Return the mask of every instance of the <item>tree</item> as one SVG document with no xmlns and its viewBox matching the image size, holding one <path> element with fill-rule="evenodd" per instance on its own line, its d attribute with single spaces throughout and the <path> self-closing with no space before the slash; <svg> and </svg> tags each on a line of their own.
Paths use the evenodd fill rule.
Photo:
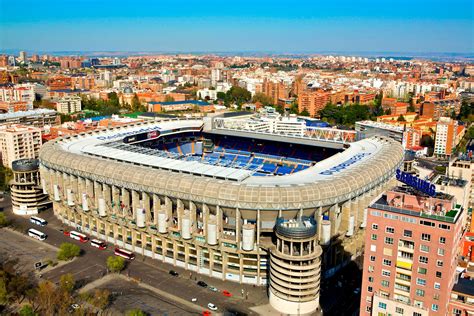
<svg viewBox="0 0 474 316">
<path fill-rule="evenodd" d="M 238 86 L 233 86 L 226 94 L 227 100 L 234 102 L 240 105 L 251 100 L 251 93 L 247 90 Z"/>
<path fill-rule="evenodd" d="M 166 95 L 165 98 L 165 102 L 174 102 L 175 100 L 172 96 L 168 95 Z"/>
<path fill-rule="evenodd" d="M 59 298 L 55 287 L 53 283 L 49 281 L 44 281 L 39 283 L 37 293 L 37 302 L 41 310 L 47 315 L 53 315 L 55 307 L 58 302 Z"/>
<path fill-rule="evenodd" d="M 139 309 L 134 309 L 130 310 L 126 312 L 126 316 L 147 316 L 147 314 L 141 310 Z"/>
<path fill-rule="evenodd" d="M 398 122 L 405 122 L 406 121 L 403 115 L 401 113 L 400 115 L 397 119 Z"/>
<path fill-rule="evenodd" d="M 114 256 L 108 256 L 106 264 L 108 269 L 112 272 L 116 273 L 122 271 L 125 267 L 125 261 L 122 257 Z"/>
<path fill-rule="evenodd" d="M 141 102 L 140 102 L 138 97 L 137 94 L 134 94 L 133 99 L 132 97 L 132 102 L 131 107 L 132 111 L 139 111 L 142 106 Z"/>
<path fill-rule="evenodd" d="M 6 215 L 2 212 L 1 214 L 0 212 L 0 227 L 3 227 L 8 226 L 9 222 L 7 218 L 6 219 Z"/>
<path fill-rule="evenodd" d="M 410 104 L 407 109 L 407 113 L 408 112 L 412 113 L 416 111 L 416 110 L 413 104 Z"/>
<path fill-rule="evenodd" d="M 270 96 L 267 96 L 266 94 L 259 92 L 260 93 L 256 93 L 252 99 L 252 102 L 257 103 L 255 102 L 259 102 L 261 103 L 265 106 L 269 106 L 274 105 L 273 100 Z"/>
<path fill-rule="evenodd" d="M 105 309 L 108 305 L 110 302 L 110 293 L 108 290 L 104 289 L 96 289 L 93 293 L 93 294 L 89 296 L 87 301 L 92 305 L 100 309 Z"/>
<path fill-rule="evenodd" d="M 291 103 L 290 108 L 290 113 L 293 114 L 298 114 L 298 112 L 299 110 L 297 101 L 295 101 Z"/>
<path fill-rule="evenodd" d="M 385 115 L 391 115 L 391 109 L 389 108 L 385 111 Z"/>
<path fill-rule="evenodd" d="M 65 261 L 70 260 L 80 255 L 81 250 L 79 246 L 69 243 L 62 243 L 59 250 L 57 255 L 57 259 Z"/>
<path fill-rule="evenodd" d="M 302 109 L 304 110 L 300 112 L 301 117 L 302 116 L 306 116 L 309 117 L 310 115 L 311 114 L 307 111 L 306 107 L 305 109 Z"/>
<path fill-rule="evenodd" d="M 22 316 L 36 316 L 39 314 L 35 312 L 31 305 L 24 305 L 19 311 L 19 315 Z"/>
<path fill-rule="evenodd" d="M 217 92 L 216 97 L 217 95 L 217 99 L 221 100 L 225 100 L 226 98 L 226 93 L 222 92 Z"/>
<path fill-rule="evenodd" d="M 72 293 L 73 289 L 74 291 L 75 284 L 75 280 L 73 274 L 69 273 L 66 274 L 62 275 L 61 275 L 59 283 L 59 288 L 63 291 L 67 293 Z"/>
</svg>

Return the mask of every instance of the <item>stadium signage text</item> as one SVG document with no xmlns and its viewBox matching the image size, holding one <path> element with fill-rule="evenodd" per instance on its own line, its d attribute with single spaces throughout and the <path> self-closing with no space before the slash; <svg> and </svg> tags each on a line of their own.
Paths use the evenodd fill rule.
<svg viewBox="0 0 474 316">
<path fill-rule="evenodd" d="M 427 181 L 421 179 L 408 173 L 404 172 L 397 168 L 396 173 L 396 178 L 397 180 L 406 184 L 416 189 L 417 190 L 432 196 L 436 195 L 436 189 L 435 185 Z"/>
<path fill-rule="evenodd" d="M 158 130 L 160 130 L 160 128 L 156 126 L 153 127 L 143 128 L 142 128 L 138 130 L 128 131 L 105 136 L 98 136 L 97 139 L 100 140 L 109 140 L 117 138 L 122 138 L 126 136 L 138 134 L 142 133 L 155 132 Z"/>
<path fill-rule="evenodd" d="M 368 153 L 359 153 L 347 160 L 342 163 L 335 166 L 327 170 L 321 172 L 318 174 L 325 175 L 331 175 L 334 173 L 340 172 L 363 158 L 366 156 L 371 155 Z"/>
</svg>

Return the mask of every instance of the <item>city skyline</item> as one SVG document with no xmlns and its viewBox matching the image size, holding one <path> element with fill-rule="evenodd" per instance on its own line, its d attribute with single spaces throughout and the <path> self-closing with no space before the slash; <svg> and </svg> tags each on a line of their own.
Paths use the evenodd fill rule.
<svg viewBox="0 0 474 316">
<path fill-rule="evenodd" d="M 302 53 L 330 51 L 354 51 L 423 52 L 438 53 L 443 52 L 472 53 L 472 5 L 469 1 L 457 0 L 448 7 L 441 1 L 418 1 L 414 3 L 402 1 L 394 5 L 365 1 L 356 4 L 344 1 L 337 4 L 295 3 L 290 6 L 280 1 L 252 3 L 248 1 L 236 6 L 211 1 L 204 6 L 194 0 L 185 4 L 151 4 L 144 1 L 129 3 L 124 1 L 95 3 L 90 1 L 82 1 L 75 4 L 52 1 L 38 9 L 30 0 L 20 3 L 1 1 L 0 46 L 1 50 L 60 51 L 110 51 L 213 52 L 220 51 Z"/>
</svg>

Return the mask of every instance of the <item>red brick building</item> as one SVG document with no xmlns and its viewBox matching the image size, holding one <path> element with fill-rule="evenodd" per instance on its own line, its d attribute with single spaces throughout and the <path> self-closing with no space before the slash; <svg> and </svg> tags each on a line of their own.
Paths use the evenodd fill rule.
<svg viewBox="0 0 474 316">
<path fill-rule="evenodd" d="M 463 229 L 463 224 L 465 213 L 461 206 L 457 205 L 454 197 L 443 193 L 438 193 L 432 197 L 405 186 L 387 191 L 368 208 L 360 315 L 447 315 L 451 289 L 456 281 L 457 256 Z"/>
</svg>

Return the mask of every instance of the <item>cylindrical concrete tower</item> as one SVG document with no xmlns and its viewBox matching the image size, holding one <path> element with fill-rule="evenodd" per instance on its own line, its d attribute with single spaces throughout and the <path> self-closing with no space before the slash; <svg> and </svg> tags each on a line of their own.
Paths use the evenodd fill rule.
<svg viewBox="0 0 474 316">
<path fill-rule="evenodd" d="M 317 228 L 315 220 L 310 217 L 303 217 L 298 219 L 286 220 L 282 218 L 278 218 L 275 226 L 276 240 L 276 246 L 271 249 L 270 256 L 270 283 L 269 300 L 272 307 L 284 314 L 294 314 L 301 315 L 314 313 L 319 307 L 320 273 L 322 248 L 318 245 L 316 232 Z"/>
<path fill-rule="evenodd" d="M 42 187 L 39 171 L 39 161 L 36 159 L 21 159 L 12 162 L 13 179 L 11 180 L 10 185 L 12 205 L 13 212 L 18 215 L 29 215 L 36 214 L 40 211 L 48 208 L 51 204 Z"/>
</svg>

